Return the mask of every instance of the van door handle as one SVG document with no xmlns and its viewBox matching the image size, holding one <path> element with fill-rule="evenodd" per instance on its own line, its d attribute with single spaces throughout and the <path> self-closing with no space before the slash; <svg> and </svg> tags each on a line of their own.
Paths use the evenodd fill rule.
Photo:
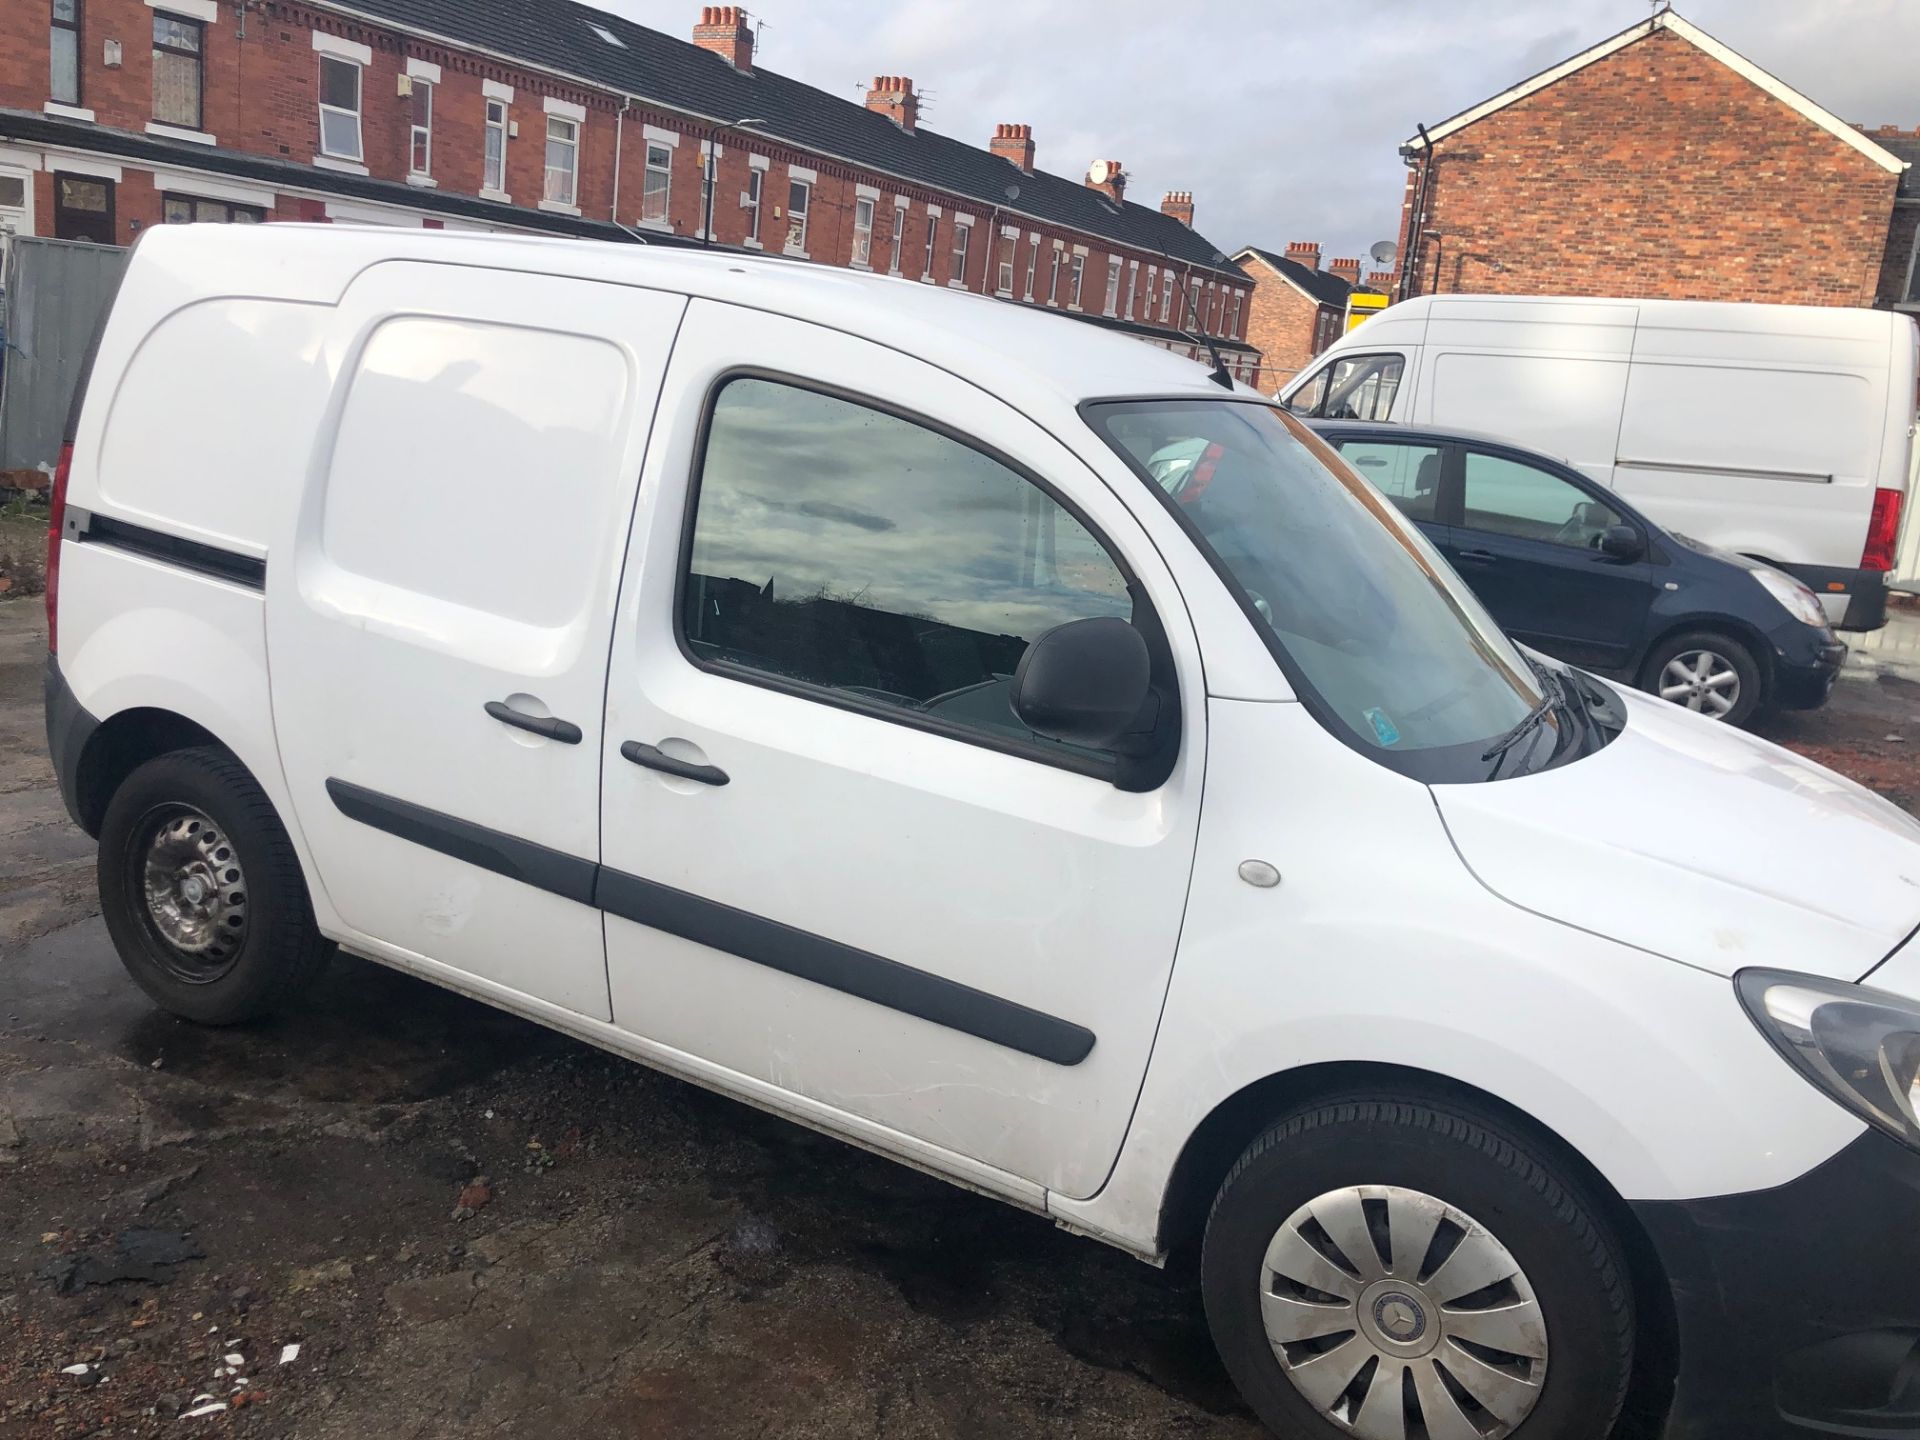
<svg viewBox="0 0 1920 1440">
<path fill-rule="evenodd" d="M 666 754 L 654 746 L 629 740 L 622 743 L 619 750 L 622 757 L 634 764 L 674 776 L 717 787 L 728 785 L 731 777 L 719 767 L 680 760 Z"/>
<path fill-rule="evenodd" d="M 582 742 L 583 733 L 576 724 L 554 717 L 536 717 L 514 710 L 502 701 L 487 701 L 484 707 L 487 714 L 498 721 L 568 745 L 576 745 Z"/>
<path fill-rule="evenodd" d="M 1457 552 L 1457 560 L 1472 564 L 1483 565 L 1495 563 L 1499 557 L 1492 552 L 1481 549 L 1471 549 Z"/>
</svg>

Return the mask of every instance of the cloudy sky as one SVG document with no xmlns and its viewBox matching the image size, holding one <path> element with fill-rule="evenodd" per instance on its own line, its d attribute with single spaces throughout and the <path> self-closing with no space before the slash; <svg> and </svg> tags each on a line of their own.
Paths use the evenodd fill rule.
<svg viewBox="0 0 1920 1440">
<path fill-rule="evenodd" d="M 761 0 L 751 10 L 764 24 L 761 54 L 766 66 L 857 102 L 875 73 L 908 73 L 931 99 L 923 114 L 930 127 L 984 144 L 998 121 L 1033 124 L 1041 168 L 1077 176 L 1094 157 L 1119 158 L 1134 175 L 1133 197 L 1152 204 L 1170 187 L 1195 192 L 1198 229 L 1229 252 L 1248 242 L 1279 249 L 1292 239 L 1320 239 L 1329 254 L 1358 254 L 1395 233 L 1404 171 L 1396 150 L 1419 122 L 1434 123 L 1648 15 L 1648 0 L 1267 0 L 1235 6 L 1132 0 Z M 1912 58 L 1920 52 L 1920 0 L 1683 0 L 1681 13 L 1847 120 L 1920 125 Z M 591 0 L 649 26 L 688 38 L 699 6 L 691 0 Z"/>
</svg>

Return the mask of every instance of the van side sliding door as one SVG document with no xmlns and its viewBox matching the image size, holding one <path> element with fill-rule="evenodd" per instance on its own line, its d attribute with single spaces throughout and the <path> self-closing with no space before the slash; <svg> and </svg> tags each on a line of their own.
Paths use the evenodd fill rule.
<svg viewBox="0 0 1920 1440">
<path fill-rule="evenodd" d="M 354 948 L 465 977 L 604 1021 L 610 1017 L 601 922 L 591 891 L 599 853 L 599 775 L 607 650 L 633 500 L 659 386 L 686 301 L 677 295 L 544 276 L 392 262 L 367 270 L 342 297 L 324 362 L 337 378 L 292 534 L 274 540 L 268 568 L 268 637 L 275 721 L 289 789 L 320 877 L 322 927 Z"/>
</svg>

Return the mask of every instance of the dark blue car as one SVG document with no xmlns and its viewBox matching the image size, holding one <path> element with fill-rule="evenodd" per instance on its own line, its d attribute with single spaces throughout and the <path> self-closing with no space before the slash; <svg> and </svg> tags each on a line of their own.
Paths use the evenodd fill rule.
<svg viewBox="0 0 1920 1440">
<path fill-rule="evenodd" d="M 1578 470 L 1538 452 L 1472 432 L 1381 423 L 1315 420 L 1311 427 L 1422 528 L 1509 635 L 1551 656 L 1642 688 L 1713 718 L 1740 725 L 1771 710 L 1812 708 L 1824 703 L 1847 650 L 1829 626 L 1817 598 L 1800 581 L 1770 566 L 1706 546 L 1664 530 Z"/>
</svg>

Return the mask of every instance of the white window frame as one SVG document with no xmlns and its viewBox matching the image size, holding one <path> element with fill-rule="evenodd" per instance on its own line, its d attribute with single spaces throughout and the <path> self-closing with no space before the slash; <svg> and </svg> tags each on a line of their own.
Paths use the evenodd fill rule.
<svg viewBox="0 0 1920 1440">
<path fill-rule="evenodd" d="M 659 139 L 647 137 L 644 141 L 642 201 L 639 220 L 642 225 L 665 229 L 671 227 L 670 210 L 674 147 Z"/>
<path fill-rule="evenodd" d="M 1139 265 L 1138 260 L 1129 260 L 1128 265 L 1125 305 L 1125 316 L 1130 320 L 1135 317 L 1135 309 L 1138 291 Z"/>
<path fill-rule="evenodd" d="M 807 243 L 810 225 L 812 192 L 815 184 L 813 180 L 794 174 L 790 167 L 788 201 L 785 212 L 787 231 L 783 241 L 784 253 L 804 258 L 808 258 Z M 799 235 L 796 242 L 793 233 L 795 210 L 792 202 L 795 186 L 801 190 L 803 202 L 798 211 Z"/>
<path fill-rule="evenodd" d="M 1078 312 L 1082 309 L 1081 302 L 1083 290 L 1085 266 L 1088 253 L 1085 247 L 1075 246 L 1073 252 L 1070 267 L 1070 291 L 1068 309 Z"/>
<path fill-rule="evenodd" d="M 1046 304 L 1057 307 L 1059 303 L 1059 283 L 1064 255 L 1064 242 L 1055 241 L 1052 250 L 1048 296 Z"/>
<path fill-rule="evenodd" d="M 541 208 L 578 214 L 580 154 L 583 122 L 572 116 L 549 111 L 546 116 L 546 131 L 542 154 L 542 168 L 543 176 Z M 567 145 L 572 163 L 563 170 L 552 163 L 550 147 L 557 142 Z M 553 196 L 553 176 L 564 173 L 567 181 L 564 199 Z M 556 126 L 566 132 L 564 136 L 556 135 Z"/>
<path fill-rule="evenodd" d="M 511 135 L 510 103 L 506 98 L 488 94 L 483 101 L 483 114 L 482 197 L 504 201 L 511 199 L 507 192 L 508 148 Z M 487 141 L 497 133 L 499 145 L 498 185 L 489 185 L 487 171 L 491 161 L 487 153 Z"/>
<path fill-rule="evenodd" d="M 1024 291 L 1024 300 L 1028 303 L 1034 303 L 1038 261 L 1043 238 L 1037 233 L 1029 233 L 1030 244 L 1029 255 Z"/>
<path fill-rule="evenodd" d="M 1235 288 L 1231 293 L 1231 308 L 1226 333 L 1230 338 L 1239 338 L 1239 323 L 1243 292 Z"/>
<path fill-rule="evenodd" d="M 893 219 L 893 232 L 891 242 L 891 262 L 888 274 L 896 276 L 901 274 L 901 263 L 904 233 L 911 203 L 904 197 L 895 197 L 892 213 Z"/>
<path fill-rule="evenodd" d="M 410 117 L 409 132 L 409 180 L 423 180 L 432 176 L 433 125 L 436 84 L 431 80 L 420 76 L 411 76 L 413 111 L 418 112 L 424 90 L 427 122 L 424 127 L 414 118 Z M 421 165 L 415 163 L 423 148 L 424 141 L 425 164 Z"/>
<path fill-rule="evenodd" d="M 878 197 L 876 193 L 857 193 L 854 207 L 852 248 L 850 263 L 855 268 L 872 269 L 872 245 L 874 228 L 877 216 Z"/>
<path fill-rule="evenodd" d="M 1169 268 L 1163 274 L 1161 280 L 1160 309 L 1160 321 L 1163 325 L 1169 323 L 1175 289 L 1177 283 L 1175 273 Z"/>
<path fill-rule="evenodd" d="M 1110 317 L 1117 316 L 1121 281 L 1122 262 L 1118 256 L 1109 254 L 1105 293 L 1103 303 L 1103 314 Z"/>
<path fill-rule="evenodd" d="M 966 270 L 970 261 L 971 237 L 974 221 L 972 216 L 955 214 L 953 236 L 949 257 L 951 262 L 958 262 L 947 283 L 949 288 L 966 289 Z"/>
<path fill-rule="evenodd" d="M 748 185 L 741 198 L 742 209 L 747 212 L 747 225 L 743 245 L 749 248 L 762 248 L 761 231 L 765 181 L 770 162 L 765 156 L 749 155 Z"/>
<path fill-rule="evenodd" d="M 921 280 L 925 283 L 932 283 L 937 251 L 939 224 L 942 212 L 938 206 L 928 205 L 928 224 Z"/>
<path fill-rule="evenodd" d="M 0 273 L 4 273 L 4 267 L 11 235 L 34 235 L 35 193 L 34 173 L 30 170 L 12 165 L 0 165 L 0 176 L 21 182 L 23 205 L 0 209 Z"/>
<path fill-rule="evenodd" d="M 324 78 L 328 64 L 347 66 L 352 69 L 355 79 L 355 108 L 350 110 L 318 100 L 320 156 L 362 165 L 365 159 L 364 113 L 366 64 L 350 56 L 323 51 L 317 61 L 320 88 L 317 97 L 325 94 Z M 326 116 L 352 116 L 356 148 L 351 152 L 328 148 Z M 316 33 L 316 43 L 321 37 Z"/>
</svg>

